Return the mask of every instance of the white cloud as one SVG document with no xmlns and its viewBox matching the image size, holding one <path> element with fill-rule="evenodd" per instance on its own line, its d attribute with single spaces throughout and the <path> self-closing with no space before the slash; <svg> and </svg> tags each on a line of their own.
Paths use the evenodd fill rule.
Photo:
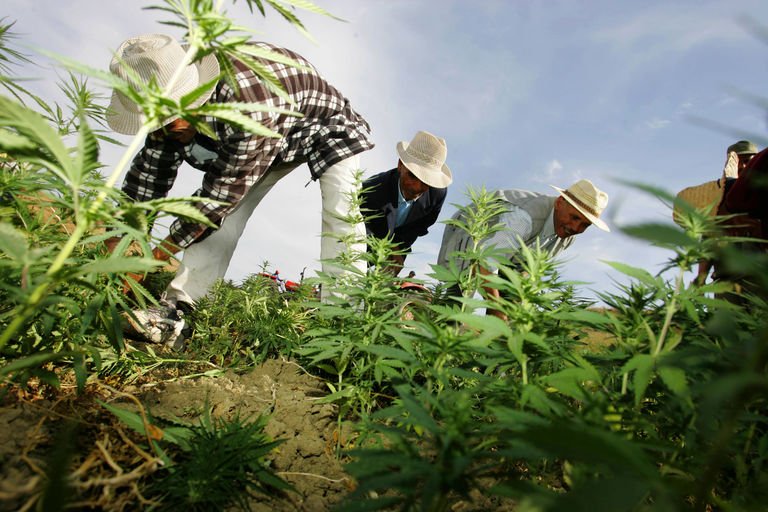
<svg viewBox="0 0 768 512">
<path fill-rule="evenodd" d="M 657 118 L 653 118 L 645 123 L 646 127 L 652 130 L 657 130 L 662 129 L 668 126 L 671 122 L 670 120 L 666 119 Z"/>
<path fill-rule="evenodd" d="M 567 168 L 557 159 L 553 159 L 545 164 L 541 171 L 534 172 L 530 177 L 531 182 L 549 185 L 555 185 L 565 187 L 582 178 L 584 173 L 581 169 L 570 166 Z"/>
<path fill-rule="evenodd" d="M 628 58 L 644 60 L 663 56 L 668 60 L 673 54 L 686 53 L 701 45 L 732 43 L 748 40 L 751 36 L 738 21 L 738 16 L 751 12 L 750 2 L 721 3 L 717 2 L 698 2 L 695 8 L 683 2 L 657 4 L 646 8 L 611 26 L 597 30 L 594 34 L 595 40 L 609 45 L 617 52 L 627 53 Z"/>
</svg>

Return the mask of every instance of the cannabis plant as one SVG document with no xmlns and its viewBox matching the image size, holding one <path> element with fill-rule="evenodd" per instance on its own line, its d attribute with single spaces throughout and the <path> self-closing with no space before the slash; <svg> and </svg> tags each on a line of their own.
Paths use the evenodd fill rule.
<svg viewBox="0 0 768 512">
<path fill-rule="evenodd" d="M 276 289 L 270 279 L 254 273 L 238 285 L 224 281 L 217 283 L 205 298 L 201 299 L 188 318 L 195 329 L 189 350 L 201 357 L 214 361 L 219 364 L 241 366 L 255 364 L 268 358 L 283 355 L 288 356 L 297 347 L 309 321 L 310 310 L 306 308 L 300 297 L 288 299 Z"/>
<path fill-rule="evenodd" d="M 250 510 L 249 501 L 257 494 L 274 496 L 292 488 L 271 469 L 267 455 L 283 441 L 270 439 L 264 432 L 269 416 L 262 415 L 255 418 L 243 419 L 236 415 L 229 419 L 211 416 L 211 408 L 206 406 L 197 423 L 190 424 L 179 421 L 161 422 L 115 405 L 101 404 L 129 427 L 144 437 L 148 449 L 163 462 L 163 467 L 151 475 L 151 480 L 146 486 L 149 495 L 160 504 L 159 509 L 173 511 L 193 510 L 197 511 L 220 510 L 235 506 L 242 510 Z"/>
<path fill-rule="evenodd" d="M 41 372 L 40 365 L 51 360 L 63 359 L 75 361 L 81 385 L 86 374 L 86 359 L 99 363 L 89 346 L 109 340 L 115 350 L 123 350 L 119 313 L 133 306 L 122 292 L 127 284 L 141 307 L 155 298 L 130 276 L 150 272 L 161 264 L 151 257 L 149 233 L 151 225 L 162 215 L 178 216 L 211 225 L 193 204 L 193 198 L 171 198 L 133 203 L 114 187 L 148 134 L 161 126 L 162 120 L 176 115 L 188 121 L 202 133 L 213 136 L 211 128 L 201 121 L 203 116 L 216 118 L 250 132 L 266 136 L 278 136 L 243 113 L 266 108 L 261 104 L 237 103 L 224 106 L 210 104 L 189 108 L 211 83 L 189 93 L 178 102 L 167 99 L 167 92 L 175 86 L 173 79 L 163 91 L 156 83 L 140 84 L 121 79 L 111 73 L 88 67 L 62 56 L 54 56 L 69 70 L 72 83 L 63 88 L 72 107 L 56 107 L 22 88 L 10 75 L 10 62 L 25 58 L 10 45 L 12 23 L 3 22 L 0 26 L 0 83 L 13 97 L 0 96 L 0 154 L 2 207 L 0 221 L 0 270 L 3 284 L 0 314 L 0 352 L 13 363 L 2 369 L 0 375 L 17 374 L 23 381 L 22 371 Z M 254 60 L 264 56 L 247 44 L 250 32 L 234 24 L 225 14 L 223 3 L 206 0 L 168 0 L 151 7 L 171 18 L 163 23 L 184 28 L 188 49 L 180 68 L 213 53 L 223 64 L 224 79 L 231 79 L 230 56 L 250 66 L 268 85 L 278 82 Z M 104 177 L 99 159 L 99 142 L 111 142 L 95 126 L 103 126 L 103 107 L 75 73 L 95 78 L 134 101 L 143 112 L 144 123 L 127 145 L 117 165 Z M 300 20 L 285 6 L 295 6 L 315 12 L 327 14 L 306 1 L 272 0 L 265 2 L 302 31 Z M 114 252 L 105 251 L 104 241 L 117 236 L 121 239 Z M 248 5 L 264 12 L 263 1 L 249 0 Z M 64 339 L 55 339 L 55 333 L 65 332 Z M 272 86 L 277 94 L 286 95 L 276 86 Z"/>
<path fill-rule="evenodd" d="M 190 435 L 184 442 L 181 450 L 173 454 L 173 464 L 154 479 L 150 487 L 154 495 L 161 496 L 162 504 L 159 510 L 178 511 L 198 511 L 223 510 L 236 505 L 240 510 L 250 510 L 249 501 L 257 494 L 273 496 L 292 488 L 270 469 L 266 456 L 283 441 L 271 441 L 263 432 L 269 417 L 261 416 L 252 420 L 211 418 L 209 414 L 204 414 L 199 425 L 190 427 Z"/>
<path fill-rule="evenodd" d="M 768 259 L 752 252 L 740 269 L 763 291 L 744 296 L 748 309 L 706 296 L 717 288 L 685 284 L 684 275 L 710 242 L 668 226 L 641 225 L 624 229 L 627 233 L 672 250 L 672 279 L 618 263 L 609 264 L 631 279 L 615 293 L 601 295 L 610 308 L 592 311 L 573 301 L 572 285 L 559 282 L 556 265 L 536 250 L 524 251 L 516 269 L 502 264 L 498 276 L 485 278 L 484 285 L 496 287 L 507 296 L 493 305 L 506 314 L 510 322 L 461 312 L 478 304 L 467 297 L 455 304 L 430 306 L 437 315 L 415 318 L 408 330 L 393 336 L 405 349 L 398 351 L 403 368 L 393 385 L 398 392 L 390 407 L 373 413 L 362 444 L 353 451 L 348 470 L 358 479 L 358 489 L 343 507 L 350 510 L 446 510 L 483 495 L 495 496 L 490 503 L 475 503 L 479 507 L 514 504 L 524 510 L 676 510 L 715 507 L 750 510 L 765 499 L 762 482 L 766 480 L 766 375 L 765 270 Z M 580 340 L 589 332 L 610 332 L 613 341 L 597 349 L 585 348 Z M 725 265 L 737 265 L 745 257 L 737 251 L 721 250 Z M 456 270 L 437 268 L 435 274 L 462 279 Z M 473 339 L 462 338 L 462 331 L 472 333 Z"/>
</svg>

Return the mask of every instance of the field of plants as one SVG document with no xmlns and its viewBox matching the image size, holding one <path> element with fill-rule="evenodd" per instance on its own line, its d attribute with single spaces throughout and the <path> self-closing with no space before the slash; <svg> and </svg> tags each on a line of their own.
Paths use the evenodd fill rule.
<svg viewBox="0 0 768 512">
<path fill-rule="evenodd" d="M 719 226 L 706 215 L 682 205 L 684 228 L 647 224 L 624 228 L 626 233 L 669 250 L 668 267 L 659 275 L 614 261 L 629 283 L 600 295 L 600 305 L 579 296 L 578 285 L 562 280 L 558 263 L 535 249 L 523 251 L 518 269 L 502 265 L 498 276 L 481 276 L 476 269 L 499 255 L 476 244 L 461 256 L 471 263 L 466 270 L 436 267 L 428 292 L 406 293 L 384 269 L 394 249 L 388 240 L 369 240 L 369 253 L 346 253 L 337 264 L 366 258 L 370 271 L 337 281 L 325 276 L 305 281 L 297 291 L 281 293 L 257 270 L 242 283 L 221 282 L 189 315 L 195 331 L 181 352 L 124 338 L 121 325 L 124 312 L 155 302 L 170 277 L 150 255 L 149 227 L 159 218 L 179 215 L 202 220 L 188 197 L 133 203 L 122 196 L 115 183 L 144 137 L 172 112 L 190 119 L 205 113 L 247 126 L 243 114 L 172 103 L 152 84 L 138 91 L 107 73 L 63 59 L 67 105 L 55 105 L 21 87 L 13 78 L 13 64 L 29 57 L 14 49 L 13 20 L 0 20 L 0 410 L 0 510 L 250 510 L 593 511 L 766 510 L 768 501 L 768 261 L 763 251 L 741 251 L 737 240 L 710 236 Z M 236 29 L 210 0 L 167 1 L 156 8 L 188 31 L 190 60 L 210 52 L 249 60 Z M 98 147 L 113 143 L 103 125 L 103 99 L 90 92 L 89 79 L 101 80 L 133 97 L 146 112 L 146 122 L 115 169 L 103 176 Z M 686 272 L 702 258 L 714 258 L 752 284 L 752 293 L 733 299 L 728 282 L 695 286 L 686 282 Z M 485 190 L 472 190 L 463 226 L 478 242 L 500 228 L 493 223 L 502 206 Z M 498 288 L 502 297 L 494 305 L 509 321 L 477 313 L 487 304 L 473 296 L 482 283 Z M 248 0 L 250 7 L 274 7 L 293 25 L 301 22 L 280 2 Z M 668 192 L 636 183 L 636 190 L 672 202 Z M 334 290 L 330 301 L 317 302 L 313 288 L 319 284 Z M 460 299 L 447 298 L 445 289 L 457 283 L 467 292 Z M 115 252 L 106 251 L 105 240 L 118 234 L 123 240 Z M 285 4 L 323 13 L 302 0 Z"/>
</svg>

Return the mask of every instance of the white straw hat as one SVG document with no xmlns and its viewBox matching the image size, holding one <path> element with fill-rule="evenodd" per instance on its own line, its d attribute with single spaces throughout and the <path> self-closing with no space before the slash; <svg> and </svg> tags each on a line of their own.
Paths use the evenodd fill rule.
<svg viewBox="0 0 768 512">
<path fill-rule="evenodd" d="M 589 220 L 594 225 L 604 231 L 609 232 L 610 230 L 606 223 L 599 218 L 601 214 L 606 207 L 608 202 L 608 195 L 594 186 L 592 182 L 583 178 L 565 190 L 554 186 L 551 187 L 559 192 L 561 196 L 573 206 Z"/>
<path fill-rule="evenodd" d="M 418 131 L 409 144 L 401 141 L 397 145 L 397 151 L 402 162 L 418 179 L 431 187 L 438 188 L 447 188 L 452 182 L 452 174 L 445 162 L 447 154 L 447 148 L 445 140 L 425 131 Z"/>
<path fill-rule="evenodd" d="M 124 41 L 116 51 L 110 65 L 110 71 L 115 75 L 131 83 L 135 83 L 124 69 L 128 67 L 146 83 L 153 77 L 163 89 L 167 86 L 186 53 L 184 47 L 172 37 L 161 34 L 144 34 Z M 183 69 L 167 97 L 177 100 L 201 85 L 214 79 L 219 75 L 220 69 L 215 55 L 211 54 Z M 137 104 L 115 89 L 112 96 L 106 118 L 110 127 L 118 133 L 132 135 L 138 132 L 143 123 L 143 114 Z M 214 86 L 189 106 L 193 108 L 201 105 L 207 101 L 213 92 Z M 163 125 L 175 120 L 177 116 L 164 120 Z"/>
</svg>

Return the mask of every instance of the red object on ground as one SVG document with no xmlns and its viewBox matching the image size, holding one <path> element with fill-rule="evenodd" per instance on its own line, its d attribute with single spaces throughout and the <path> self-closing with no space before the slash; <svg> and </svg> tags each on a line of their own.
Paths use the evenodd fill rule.
<svg viewBox="0 0 768 512">
<path fill-rule="evenodd" d="M 265 272 L 260 272 L 259 275 L 263 277 L 269 278 L 278 283 L 278 279 L 284 284 L 285 290 L 294 292 L 299 290 L 300 286 L 300 283 L 288 280 L 284 280 L 280 278 L 278 273 L 272 274 Z"/>
<path fill-rule="evenodd" d="M 405 290 L 418 291 L 426 292 L 429 290 L 425 286 L 421 284 L 408 281 L 402 281 L 399 287 L 401 290 Z"/>
</svg>

